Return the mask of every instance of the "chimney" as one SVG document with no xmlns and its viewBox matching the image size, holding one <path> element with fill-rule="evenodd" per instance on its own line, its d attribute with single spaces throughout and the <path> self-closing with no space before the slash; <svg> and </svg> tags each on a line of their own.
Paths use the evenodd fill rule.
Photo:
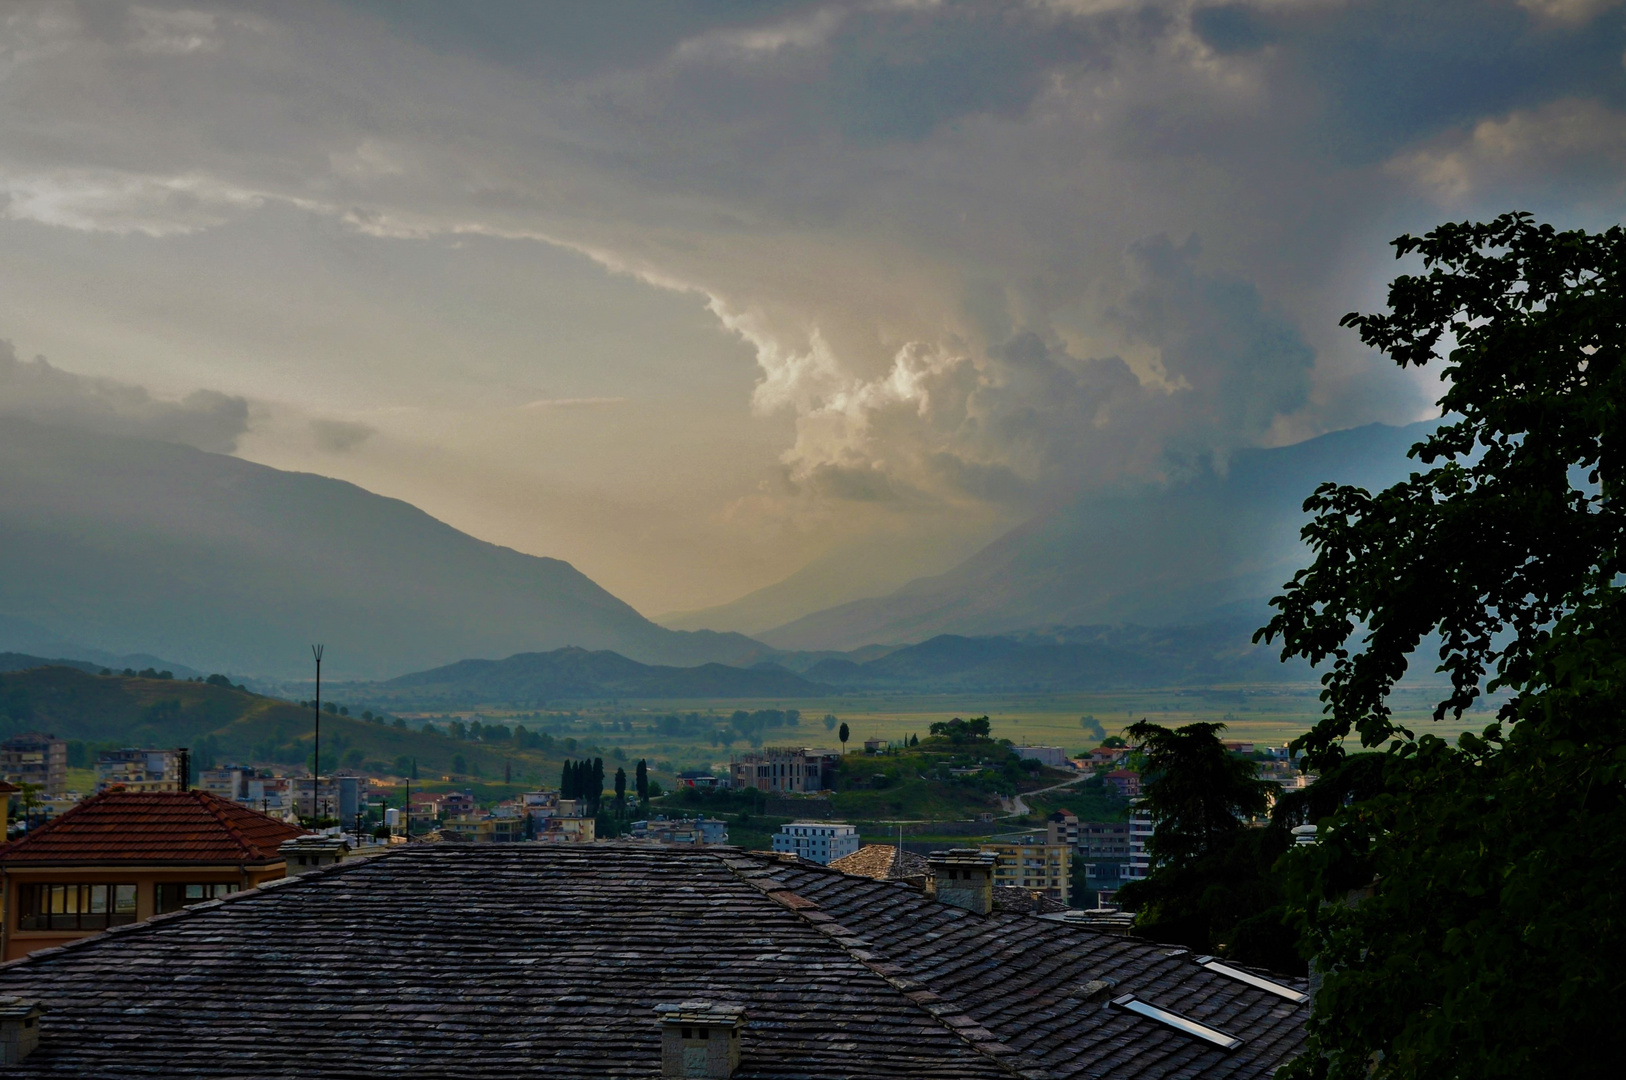
<svg viewBox="0 0 1626 1080">
<path fill-rule="evenodd" d="M 968 847 L 930 853 L 928 857 L 929 868 L 928 891 L 940 902 L 981 915 L 988 915 L 993 910 L 993 876 L 997 855 Z"/>
<path fill-rule="evenodd" d="M 742 1006 L 716 1004 L 709 1001 L 689 1001 L 678 1004 L 659 1005 L 655 1007 L 661 1023 L 661 1077 L 665 1080 L 696 1077 L 723 1080 L 732 1076 L 740 1063 L 740 1035 L 744 1011 Z"/>
<path fill-rule="evenodd" d="M 36 1049 L 39 1041 L 39 1019 L 46 1009 L 37 1002 L 13 997 L 0 997 L 0 1065 L 11 1065 L 20 1063 Z"/>
</svg>

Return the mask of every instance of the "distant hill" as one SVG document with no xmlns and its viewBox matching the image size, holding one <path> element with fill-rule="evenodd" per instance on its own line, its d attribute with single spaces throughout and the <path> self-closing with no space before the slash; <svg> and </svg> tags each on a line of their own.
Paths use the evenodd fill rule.
<svg viewBox="0 0 1626 1080">
<path fill-rule="evenodd" d="M 975 637 L 940 635 L 860 664 L 847 659 L 823 659 L 804 671 L 807 678 L 851 690 L 936 691 L 956 690 L 1049 692 L 1141 688 L 1200 684 L 1312 679 L 1307 665 L 1279 663 L 1276 650 L 1250 644 L 1253 619 L 1234 618 L 1201 625 L 1156 628 L 1097 626 L 1058 628 L 1003 636 Z"/>
<path fill-rule="evenodd" d="M 19 671 L 42 667 L 64 667 L 90 673 L 96 673 L 102 670 L 102 666 L 85 661 L 58 658 L 54 659 L 45 658 L 14 652 L 0 652 L 0 673 Z"/>
<path fill-rule="evenodd" d="M 1093 495 L 1021 525 L 946 574 L 919 579 L 886 596 L 837 605 L 757 635 L 782 650 L 848 650 L 871 642 L 918 643 L 942 634 L 983 637 L 1049 626 L 1120 625 L 1197 625 L 1232 616 L 1263 622 L 1270 615 L 1264 603 L 1302 562 L 1305 554 L 1298 536 L 1304 499 L 1324 480 L 1380 487 L 1404 477 L 1414 466 L 1405 452 L 1433 426 L 1429 423 L 1400 428 L 1377 425 L 1337 432 L 1288 447 L 1239 452 L 1223 473 L 1208 468 L 1195 478 L 1166 487 Z"/>
<path fill-rule="evenodd" d="M 773 652 L 743 635 L 673 631 L 657 626 L 563 561 L 527 555 L 477 540 L 406 504 L 337 480 L 278 470 L 176 444 L 88 433 L 9 418 L 0 428 L 0 627 L 26 628 L 31 640 L 75 642 L 114 654 L 145 652 L 180 658 L 196 669 L 284 677 L 309 676 L 311 641 L 328 644 L 328 671 L 341 678 L 381 678 L 474 656 L 574 646 L 613 650 L 646 662 L 685 664 L 721 662 L 749 665 Z M 0 648 L 30 649 L 13 629 Z"/>
<path fill-rule="evenodd" d="M 0 738 L 34 729 L 97 746 L 191 747 L 196 764 L 251 760 L 301 766 L 309 760 L 313 736 L 312 711 L 292 703 L 227 687 L 181 680 L 98 676 L 75 668 L 56 666 L 0 674 Z M 463 740 L 350 716 L 322 715 L 324 770 L 346 765 L 380 773 L 391 771 L 400 758 L 416 759 L 424 776 L 449 772 L 459 756 L 465 767 L 500 777 L 507 763 L 518 773 L 550 778 L 557 776 L 560 758 L 552 749 Z"/>
<path fill-rule="evenodd" d="M 436 669 L 398 677 L 372 688 L 416 701 L 509 702 L 557 702 L 563 700 L 613 697 L 655 699 L 800 698 L 828 693 L 830 689 L 772 664 L 742 668 L 713 663 L 692 667 L 644 665 L 613 652 L 566 648 L 549 652 L 517 654 L 502 660 L 466 660 Z"/>
</svg>

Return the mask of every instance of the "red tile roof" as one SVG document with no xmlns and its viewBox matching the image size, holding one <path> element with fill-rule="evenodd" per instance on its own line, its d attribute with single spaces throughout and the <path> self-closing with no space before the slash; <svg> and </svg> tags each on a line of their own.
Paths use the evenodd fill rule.
<svg viewBox="0 0 1626 1080">
<path fill-rule="evenodd" d="M 282 842 L 305 833 L 302 829 L 203 791 L 175 792 L 145 792 L 114 790 L 93 796 L 20 839 L 0 847 L 0 866 L 55 864 L 125 864 L 142 863 L 237 864 L 281 861 L 277 848 Z"/>
</svg>

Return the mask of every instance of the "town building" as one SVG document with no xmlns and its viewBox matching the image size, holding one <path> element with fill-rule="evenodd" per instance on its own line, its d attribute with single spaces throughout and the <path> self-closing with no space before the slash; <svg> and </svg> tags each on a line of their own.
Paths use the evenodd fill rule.
<svg viewBox="0 0 1626 1080">
<path fill-rule="evenodd" d="M 1304 1048 L 1305 981 L 1239 971 L 1164 945 L 995 908 L 973 915 L 950 901 L 982 898 L 978 881 L 939 878 L 934 896 L 903 882 L 871 879 L 759 853 L 688 847 L 413 844 L 239 893 L 143 926 L 13 962 L 0 970 L 0 981 L 21 1006 L 41 1005 L 36 1050 L 5 1074 L 22 1080 L 148 1075 L 190 1080 L 222 1076 L 282 1076 L 320 1066 L 326 1073 L 493 1077 L 540 1071 L 560 1080 L 695 1073 L 746 1080 L 863 1076 L 916 1080 L 1266 1080 Z M 963 869 L 951 852 L 941 869 Z"/>
<path fill-rule="evenodd" d="M 341 822 L 349 822 L 360 808 L 366 778 L 354 775 L 341 774 L 319 777 L 296 777 L 291 780 L 293 804 L 299 814 L 308 817 L 334 817 Z"/>
<path fill-rule="evenodd" d="M 490 813 L 475 812 L 450 816 L 441 821 L 440 832 L 445 840 L 459 842 L 484 844 L 491 843 L 515 843 L 527 839 L 527 822 L 525 818 L 516 816 L 505 817 Z"/>
<path fill-rule="evenodd" d="M 0 849 L 0 875 L 5 889 L 0 951 L 6 960 L 244 889 L 284 876 L 286 865 L 279 848 L 284 841 L 303 835 L 302 830 L 202 791 L 177 792 L 112 790 L 87 798 L 71 810 Z"/>
<path fill-rule="evenodd" d="M 688 819 L 669 819 L 659 817 L 652 819 L 632 822 L 630 835 L 636 839 L 655 841 L 664 844 L 728 844 L 727 823 L 719 819 L 703 817 Z"/>
<path fill-rule="evenodd" d="M 1051 814 L 1047 820 L 1047 843 L 1053 845 L 1060 844 L 1075 848 L 1080 845 L 1080 823 L 1076 814 L 1066 810 L 1058 810 Z"/>
<path fill-rule="evenodd" d="M 860 848 L 860 839 L 856 826 L 840 823 L 809 821 L 797 821 L 785 825 L 771 838 L 774 851 L 796 855 L 801 858 L 823 865 L 854 853 Z"/>
<path fill-rule="evenodd" d="M 1125 875 L 1126 880 L 1143 880 L 1150 875 L 1150 858 L 1147 848 L 1147 844 L 1153 833 L 1154 827 L 1150 811 L 1143 808 L 1135 808 L 1130 811 L 1129 832 L 1129 860 Z"/>
<path fill-rule="evenodd" d="M 1104 783 L 1122 798 L 1131 799 L 1140 798 L 1141 778 L 1137 771 L 1128 769 L 1118 769 L 1107 772 Z"/>
<path fill-rule="evenodd" d="M 1055 746 L 1017 746 L 1012 748 L 1023 760 L 1035 760 L 1048 767 L 1063 769 L 1070 769 L 1074 766 L 1063 747 Z"/>
<path fill-rule="evenodd" d="M 1087 822 L 1080 824 L 1077 848 L 1081 857 L 1093 861 L 1109 861 L 1128 862 L 1131 853 L 1130 844 L 1131 823 L 1127 821 Z"/>
<path fill-rule="evenodd" d="M 708 791 L 728 786 L 726 777 L 720 777 L 709 771 L 699 770 L 686 770 L 678 773 L 675 780 L 676 786 Z"/>
<path fill-rule="evenodd" d="M 185 785 L 180 773 L 182 753 L 175 749 L 156 749 L 127 748 L 116 750 L 99 752 L 95 763 L 96 781 L 95 792 L 102 792 L 115 785 L 131 791 L 182 790 Z"/>
<path fill-rule="evenodd" d="M 1062 843 L 1049 843 L 1039 836 L 1031 836 L 1016 842 L 995 842 L 979 844 L 979 851 L 996 855 L 993 882 L 995 886 L 1021 889 L 1066 905 L 1069 900 L 1073 846 Z"/>
<path fill-rule="evenodd" d="M 579 816 L 573 812 L 569 814 L 560 814 L 547 819 L 545 830 L 534 834 L 534 839 L 549 842 L 576 843 L 593 843 L 596 839 L 596 818 L 589 816 Z"/>
<path fill-rule="evenodd" d="M 67 753 L 66 742 L 51 734 L 32 732 L 10 737 L 0 742 L 0 779 L 19 786 L 27 784 L 37 787 L 44 798 L 58 798 L 66 795 Z"/>
<path fill-rule="evenodd" d="M 731 786 L 736 789 L 753 788 L 767 792 L 810 793 L 833 789 L 835 773 L 841 756 L 837 753 L 803 748 L 771 748 L 745 753 L 730 765 Z"/>
<path fill-rule="evenodd" d="M 21 788 L 4 780 L 0 780 L 0 838 L 4 838 L 9 831 L 10 825 L 10 810 L 12 797 L 23 793 Z"/>
</svg>

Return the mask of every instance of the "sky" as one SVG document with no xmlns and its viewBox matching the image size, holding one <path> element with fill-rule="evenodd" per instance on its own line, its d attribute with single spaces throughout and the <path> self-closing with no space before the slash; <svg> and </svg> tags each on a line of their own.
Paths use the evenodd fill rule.
<svg viewBox="0 0 1626 1080">
<path fill-rule="evenodd" d="M 332 475 L 413 503 L 479 538 L 568 561 L 650 616 L 716 606 L 802 571 L 811 610 L 943 570 L 1031 516 L 1086 491 L 1159 482 L 1224 463 L 1234 450 L 1430 415 L 1439 385 L 1363 350 L 1340 316 L 1382 306 L 1395 235 L 1520 208 L 1565 227 L 1607 228 L 1626 206 L 1626 7 L 1611 0 L 1012 0 L 452 2 L 10 3 L 0 7 L 0 340 L 0 412 L 176 440 L 274 466 Z"/>
</svg>

